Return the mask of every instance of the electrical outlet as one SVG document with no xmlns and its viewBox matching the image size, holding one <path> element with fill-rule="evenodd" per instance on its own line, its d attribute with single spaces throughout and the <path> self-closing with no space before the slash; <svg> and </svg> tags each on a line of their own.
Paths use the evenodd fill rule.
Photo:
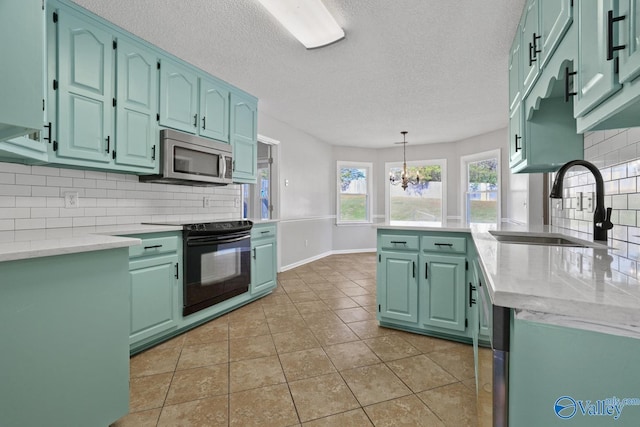
<svg viewBox="0 0 640 427">
<path fill-rule="evenodd" d="M 213 207 L 213 198 L 211 197 L 204 197 L 203 200 L 203 207 L 205 208 L 209 208 Z"/>
<path fill-rule="evenodd" d="M 593 213 L 595 209 L 595 196 L 594 192 L 586 192 L 584 197 L 585 205 L 586 206 L 583 206 L 584 210 L 589 213 Z"/>
<path fill-rule="evenodd" d="M 575 205 L 576 206 L 572 206 L 578 211 L 582 211 L 583 209 L 583 193 L 581 192 L 577 192 L 575 198 L 574 197 Z"/>
<path fill-rule="evenodd" d="M 64 195 L 65 204 L 65 208 L 78 208 L 79 206 L 79 199 L 78 192 L 65 192 Z"/>
<path fill-rule="evenodd" d="M 234 206 L 237 208 L 240 207 L 240 200 L 239 198 L 235 198 L 234 202 Z"/>
</svg>

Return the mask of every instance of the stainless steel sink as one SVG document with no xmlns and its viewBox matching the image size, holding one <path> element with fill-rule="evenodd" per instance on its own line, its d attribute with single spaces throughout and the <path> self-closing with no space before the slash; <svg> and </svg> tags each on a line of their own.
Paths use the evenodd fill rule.
<svg viewBox="0 0 640 427">
<path fill-rule="evenodd" d="M 606 245 L 573 239 L 567 238 L 560 235 L 554 234 L 541 235 L 528 233 L 517 233 L 507 232 L 489 231 L 490 234 L 497 240 L 502 243 L 522 244 L 533 245 L 557 246 L 580 247 L 588 247 L 593 248 L 606 247 Z"/>
</svg>

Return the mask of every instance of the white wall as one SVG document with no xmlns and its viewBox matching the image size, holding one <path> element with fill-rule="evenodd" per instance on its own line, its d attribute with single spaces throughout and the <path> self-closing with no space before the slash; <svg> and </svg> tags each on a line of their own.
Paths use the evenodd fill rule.
<svg viewBox="0 0 640 427">
<path fill-rule="evenodd" d="M 332 149 L 331 145 L 259 111 L 258 133 L 279 141 L 279 181 L 278 185 L 280 209 L 279 238 L 279 264 L 282 268 L 287 269 L 305 262 L 330 253 L 332 249 L 332 225 L 335 221 L 335 167 L 332 157 Z"/>
</svg>

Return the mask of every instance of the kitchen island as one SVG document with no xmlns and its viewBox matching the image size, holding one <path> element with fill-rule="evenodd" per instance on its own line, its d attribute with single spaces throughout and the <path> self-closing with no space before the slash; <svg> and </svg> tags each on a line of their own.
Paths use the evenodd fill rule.
<svg viewBox="0 0 640 427">
<path fill-rule="evenodd" d="M 598 410 L 586 403 L 639 397 L 640 370 L 635 362 L 640 354 L 640 288 L 636 279 L 620 271 L 625 248 L 609 248 L 605 246 L 581 247 L 530 245 L 499 242 L 489 231 L 539 234 L 560 233 L 564 230 L 546 227 L 525 227 L 505 223 L 499 227 L 451 225 L 444 227 L 418 227 L 378 224 L 378 251 L 382 256 L 382 235 L 427 236 L 432 235 L 442 237 L 433 244 L 453 243 L 441 239 L 452 233 L 468 237 L 473 243 L 473 251 L 467 251 L 467 260 L 478 264 L 493 311 L 491 343 L 494 349 L 494 414 L 497 425 L 561 425 L 566 419 L 573 418 L 582 425 L 633 425 L 640 417 L 640 407 L 628 404 L 618 417 L 594 414 Z M 431 274 L 431 267 L 420 261 L 417 272 L 422 286 L 417 288 L 416 295 L 420 305 L 430 304 L 425 299 L 430 295 L 423 279 Z M 470 283 L 469 294 L 457 295 L 468 305 L 477 300 Z M 422 242 L 419 247 L 421 256 L 427 252 Z M 473 324 L 466 336 L 474 337 Z M 394 251 L 405 255 L 407 250 L 400 248 Z M 472 310 L 467 309 L 466 318 L 473 317 Z M 448 251 L 453 249 L 448 246 L 435 246 Z M 408 239 L 394 239 L 393 242 L 404 242 Z M 379 301 L 384 311 L 385 301 Z"/>
</svg>

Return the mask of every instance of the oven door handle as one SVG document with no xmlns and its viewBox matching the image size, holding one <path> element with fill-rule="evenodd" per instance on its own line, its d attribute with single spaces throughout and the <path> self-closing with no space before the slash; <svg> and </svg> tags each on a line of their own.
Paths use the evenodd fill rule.
<svg viewBox="0 0 640 427">
<path fill-rule="evenodd" d="M 232 238 L 210 238 L 210 237 L 198 239 L 196 238 L 187 238 L 186 244 L 191 247 L 198 246 L 204 246 L 214 244 L 220 244 L 231 243 L 241 241 L 246 239 L 250 239 L 250 235 L 240 237 Z"/>
</svg>

